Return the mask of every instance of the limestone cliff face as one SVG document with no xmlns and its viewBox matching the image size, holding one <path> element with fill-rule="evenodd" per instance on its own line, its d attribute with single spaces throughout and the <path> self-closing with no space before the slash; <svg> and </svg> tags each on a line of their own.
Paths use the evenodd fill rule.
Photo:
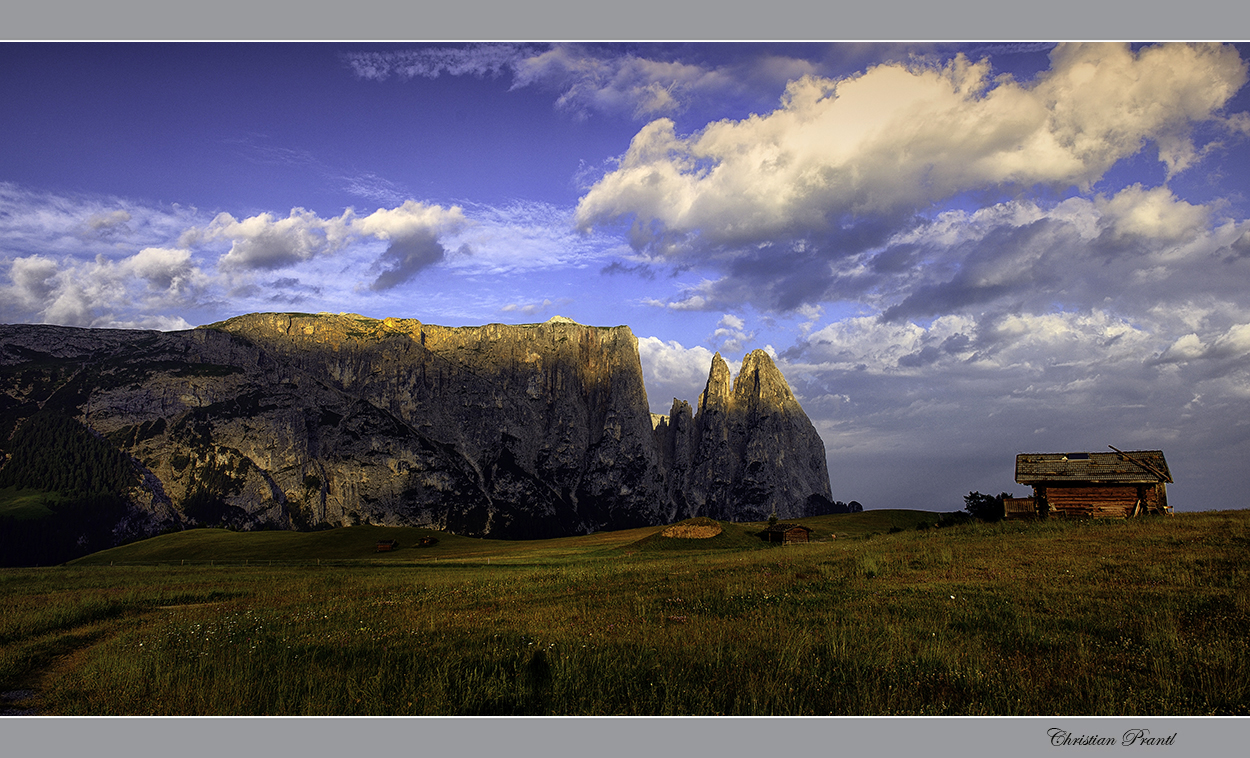
<svg viewBox="0 0 1250 758">
<path fill-rule="evenodd" d="M 809 499 L 815 494 L 829 500 L 831 492 L 823 442 L 768 354 L 758 349 L 747 355 L 731 386 L 729 368 L 718 353 L 713 358 L 707 385 L 700 397 L 697 414 L 690 420 L 688 405 L 675 405 L 671 416 L 656 430 L 670 470 L 670 488 L 684 516 L 701 515 L 722 519 L 761 520 L 774 513 L 783 519 L 804 516 Z"/>
<path fill-rule="evenodd" d="M 635 337 L 628 327 L 598 328 L 556 318 L 544 324 L 447 328 L 408 319 L 373 320 L 355 316 L 256 314 L 233 319 L 209 327 L 240 337 L 388 413 L 421 436 L 459 454 L 471 468 L 484 502 L 472 532 L 510 536 L 544 536 L 655 523 L 666 511 L 663 475 L 658 463 Z"/>
<path fill-rule="evenodd" d="M 303 529 L 363 522 L 432 526 L 470 535 L 513 538 L 548 537 L 661 523 L 695 515 L 742 520 L 797 516 L 811 494 L 830 495 L 823 446 L 781 375 L 764 352 L 749 354 L 735 382 L 718 354 L 696 410 L 676 400 L 668 417 L 651 418 L 635 339 L 628 327 L 589 327 L 558 318 L 543 324 L 448 328 L 408 319 L 375 320 L 353 315 L 253 314 L 183 332 L 72 329 L 46 326 L 0 326 L 0 465 L 10 458 L 9 441 L 23 425 L 52 414 L 66 417 L 129 456 L 136 474 L 127 497 L 133 512 L 113 529 L 117 540 L 192 525 Z"/>
</svg>

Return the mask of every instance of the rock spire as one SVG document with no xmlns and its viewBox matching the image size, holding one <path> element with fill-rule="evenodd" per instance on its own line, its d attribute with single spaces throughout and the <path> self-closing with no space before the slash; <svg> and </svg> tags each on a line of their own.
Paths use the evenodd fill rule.
<svg viewBox="0 0 1250 758">
<path fill-rule="evenodd" d="M 699 515 L 734 520 L 762 520 L 774 513 L 783 518 L 803 517 L 810 497 L 832 498 L 823 442 L 769 355 L 760 349 L 748 354 L 731 386 L 729 368 L 718 352 L 713 358 L 708 381 L 693 419 L 688 419 L 689 405 L 675 403 L 667 424 L 657 429 L 668 470 L 669 490 L 682 518 Z"/>
</svg>

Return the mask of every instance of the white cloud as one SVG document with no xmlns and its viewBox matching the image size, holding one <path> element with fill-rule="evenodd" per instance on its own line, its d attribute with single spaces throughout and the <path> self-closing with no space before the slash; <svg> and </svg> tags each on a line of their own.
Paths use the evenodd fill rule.
<svg viewBox="0 0 1250 758">
<path fill-rule="evenodd" d="M 12 261 L 9 272 L 10 284 L 2 289 L 10 311 L 24 321 L 32 315 L 41 322 L 75 326 L 167 328 L 170 324 L 183 328 L 188 322 L 173 313 L 195 303 L 210 279 L 192 262 L 189 251 L 176 249 L 145 248 L 133 255 L 115 261 L 101 256 L 87 262 L 69 258 L 59 261 L 40 256 L 19 257 Z"/>
<path fill-rule="evenodd" d="M 845 318 L 825 325 L 780 354 L 779 363 L 826 442 L 835 496 L 859 499 L 869 507 L 909 507 L 956 511 L 967 491 L 1012 491 L 1013 458 L 1017 452 L 1106 449 L 1108 443 L 1124 448 L 1164 448 L 1177 476 L 1176 505 L 1184 510 L 1236 506 L 1218 486 L 1204 484 L 1195 463 L 1213 454 L 1241 456 L 1250 441 L 1241 410 L 1250 393 L 1246 356 L 1250 354 L 1250 323 L 1244 322 L 1177 336 L 1167 325 L 1148 319 L 1126 319 L 1102 309 L 1085 312 L 1021 313 L 994 317 L 944 316 L 927 323 L 889 323 L 873 317 Z"/>
<path fill-rule="evenodd" d="M 26 308 L 41 307 L 57 287 L 55 280 L 59 271 L 56 262 L 52 259 L 37 255 L 14 259 L 9 270 L 11 283 L 6 295 Z"/>
<path fill-rule="evenodd" d="M 88 218 L 86 223 L 89 228 L 97 232 L 111 232 L 117 230 L 128 230 L 128 225 L 133 217 L 126 209 L 118 209 L 110 212 L 97 213 Z"/>
<path fill-rule="evenodd" d="M 371 303 L 386 311 L 411 307 L 402 295 L 413 278 L 435 265 L 457 278 L 493 277 L 565 267 L 602 269 L 604 259 L 629 249 L 605 234 L 579 234 L 572 226 L 570 209 L 534 202 L 517 202 L 504 206 L 442 206 L 410 200 L 364 214 L 350 208 L 328 218 L 299 207 L 285 214 L 261 213 L 239 218 L 227 211 L 208 218 L 191 208 L 148 206 L 115 198 L 55 196 L 0 183 L 0 319 L 11 321 L 52 321 L 74 325 L 168 324 L 170 314 L 201 312 L 202 323 L 243 310 L 286 308 L 341 310 L 344 301 Z M 473 312 L 498 312 L 499 299 L 487 297 Z"/>
<path fill-rule="evenodd" d="M 1166 187 L 1156 187 L 1145 191 L 1139 183 L 1122 190 L 1110 199 L 1098 203 L 1104 225 L 1115 238 L 1135 238 L 1134 241 L 1145 241 L 1149 244 L 1174 243 L 1189 239 L 1206 229 L 1210 213 L 1206 207 L 1193 205 L 1178 198 Z"/>
<path fill-rule="evenodd" d="M 151 290 L 178 292 L 188 286 L 193 286 L 194 282 L 201 274 L 193 264 L 189 250 L 148 247 L 119 264 L 121 270 L 147 281 Z"/>
<path fill-rule="evenodd" d="M 387 241 L 388 247 L 378 260 L 379 275 L 370 286 L 375 290 L 391 289 L 408 281 L 422 270 L 443 260 L 446 254 L 440 239 L 466 225 L 463 213 L 459 206 L 447 209 L 437 206 L 426 206 L 414 201 L 408 201 L 395 209 L 380 209 L 367 217 L 350 220 L 350 231 L 354 234 L 368 236 Z"/>
<path fill-rule="evenodd" d="M 1202 360 L 1236 361 L 1250 355 L 1250 323 L 1240 323 L 1231 326 L 1224 331 L 1211 333 L 1205 343 L 1197 333 L 1190 333 L 1176 339 L 1159 357 L 1158 363 L 1185 363 Z"/>
<path fill-rule="evenodd" d="M 395 208 L 378 210 L 368 216 L 350 219 L 350 232 L 385 240 L 395 240 L 410 236 L 432 232 L 439 235 L 451 233 L 463 227 L 466 221 L 463 211 L 458 205 L 447 209 L 437 206 L 429 206 L 410 200 Z"/>
<path fill-rule="evenodd" d="M 345 247 L 366 240 L 387 242 L 387 247 L 375 260 L 372 268 L 378 274 L 369 287 L 375 290 L 390 289 L 409 280 L 422 270 L 443 260 L 446 254 L 440 239 L 463 228 L 466 222 L 462 209 L 427 205 L 409 199 L 398 207 L 378 210 L 361 218 L 350 208 L 338 217 L 322 218 L 315 213 L 301 208 L 292 209 L 285 219 L 266 212 L 240 220 L 227 213 L 220 213 L 207 227 L 190 229 L 181 236 L 183 246 L 200 246 L 224 239 L 232 243 L 229 251 L 218 260 L 218 267 L 227 273 L 283 269 L 309 262 L 315 258 L 341 252 Z"/>
<path fill-rule="evenodd" d="M 926 326 L 912 322 L 894 323 L 872 316 L 841 319 L 807 335 L 797 347 L 783 353 L 789 361 L 826 371 L 862 372 L 868 375 L 930 375 L 938 369 L 991 374 L 1004 371 L 1045 372 L 1060 366 L 1131 363 L 1142 364 L 1158 349 L 1158 337 L 1106 311 L 1006 315 L 979 319 L 961 315 L 940 316 Z"/>
<path fill-rule="evenodd" d="M 576 217 L 584 229 L 632 216 L 634 244 L 668 256 L 692 249 L 732 247 L 828 233 L 855 217 L 905 214 L 964 191 L 1041 185 L 1088 187 L 1119 160 L 1139 152 L 1147 140 L 1177 141 L 1197 122 L 1210 120 L 1246 79 L 1246 65 L 1231 46 L 1168 44 L 1132 52 L 1126 44 L 1067 45 L 1052 51 L 1052 68 L 1027 85 L 992 77 L 988 62 L 957 58 L 939 67 L 922 63 L 878 65 L 859 76 L 840 80 L 806 77 L 790 84 L 779 108 L 764 116 L 714 122 L 690 137 L 678 137 L 672 120 L 660 119 L 640 129 L 620 163 L 581 198 Z"/>
<path fill-rule="evenodd" d="M 1212 351 L 1215 355 L 1223 357 L 1240 358 L 1250 355 L 1250 324 L 1243 323 L 1234 325 L 1216 339 L 1212 346 Z"/>
<path fill-rule="evenodd" d="M 230 250 L 219 260 L 218 266 L 224 270 L 272 270 L 290 266 L 336 250 L 345 237 L 349 213 L 334 219 L 322 219 L 313 212 L 300 208 L 294 208 L 285 219 L 270 213 L 263 213 L 240 220 L 228 213 L 219 213 L 206 228 L 191 230 L 182 239 L 184 245 L 226 240 L 232 243 Z"/>
<path fill-rule="evenodd" d="M 1176 339 L 1163 353 L 1160 360 L 1164 362 L 1178 362 L 1191 360 L 1202 356 L 1209 348 L 1203 344 L 1196 333 L 1190 333 Z"/>
</svg>

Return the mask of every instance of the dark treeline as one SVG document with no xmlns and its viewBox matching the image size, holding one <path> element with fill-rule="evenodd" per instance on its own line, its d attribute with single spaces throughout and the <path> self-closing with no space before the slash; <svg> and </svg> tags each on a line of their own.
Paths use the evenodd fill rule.
<svg viewBox="0 0 1250 758">
<path fill-rule="evenodd" d="M 63 414 L 42 411 L 25 420 L 8 441 L 10 456 L 0 469 L 0 489 L 10 487 L 47 493 L 44 502 L 53 515 L 35 519 L 0 518 L 0 565 L 50 565 L 113 546 L 113 528 L 129 514 L 125 493 L 140 480 L 128 456 L 97 437 L 79 422 Z"/>
<path fill-rule="evenodd" d="M 129 457 L 96 436 L 75 419 L 57 413 L 40 412 L 27 419 L 15 432 L 8 445 L 12 456 L 0 469 L 0 488 L 15 486 L 59 493 L 68 497 L 124 493 L 138 482 L 138 475 Z"/>
</svg>

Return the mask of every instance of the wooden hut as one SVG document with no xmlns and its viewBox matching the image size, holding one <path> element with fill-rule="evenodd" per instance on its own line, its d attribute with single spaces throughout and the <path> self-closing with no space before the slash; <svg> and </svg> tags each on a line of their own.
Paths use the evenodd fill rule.
<svg viewBox="0 0 1250 758">
<path fill-rule="evenodd" d="M 1016 482 L 1033 487 L 1035 512 L 1040 516 L 1063 517 L 1125 518 L 1146 513 L 1171 514 L 1171 508 L 1167 503 L 1166 484 L 1173 481 L 1161 450 L 1121 451 L 1112 447 L 1113 452 L 1043 453 L 1027 453 L 1018 455 L 1016 461 Z"/>
<path fill-rule="evenodd" d="M 397 540 L 386 540 L 376 542 L 375 552 L 388 552 L 397 549 L 399 544 Z"/>
<path fill-rule="evenodd" d="M 767 541 L 772 542 L 779 542 L 783 544 L 802 543 L 809 543 L 811 529 L 799 524 L 778 523 L 768 526 L 764 531 Z"/>
</svg>

